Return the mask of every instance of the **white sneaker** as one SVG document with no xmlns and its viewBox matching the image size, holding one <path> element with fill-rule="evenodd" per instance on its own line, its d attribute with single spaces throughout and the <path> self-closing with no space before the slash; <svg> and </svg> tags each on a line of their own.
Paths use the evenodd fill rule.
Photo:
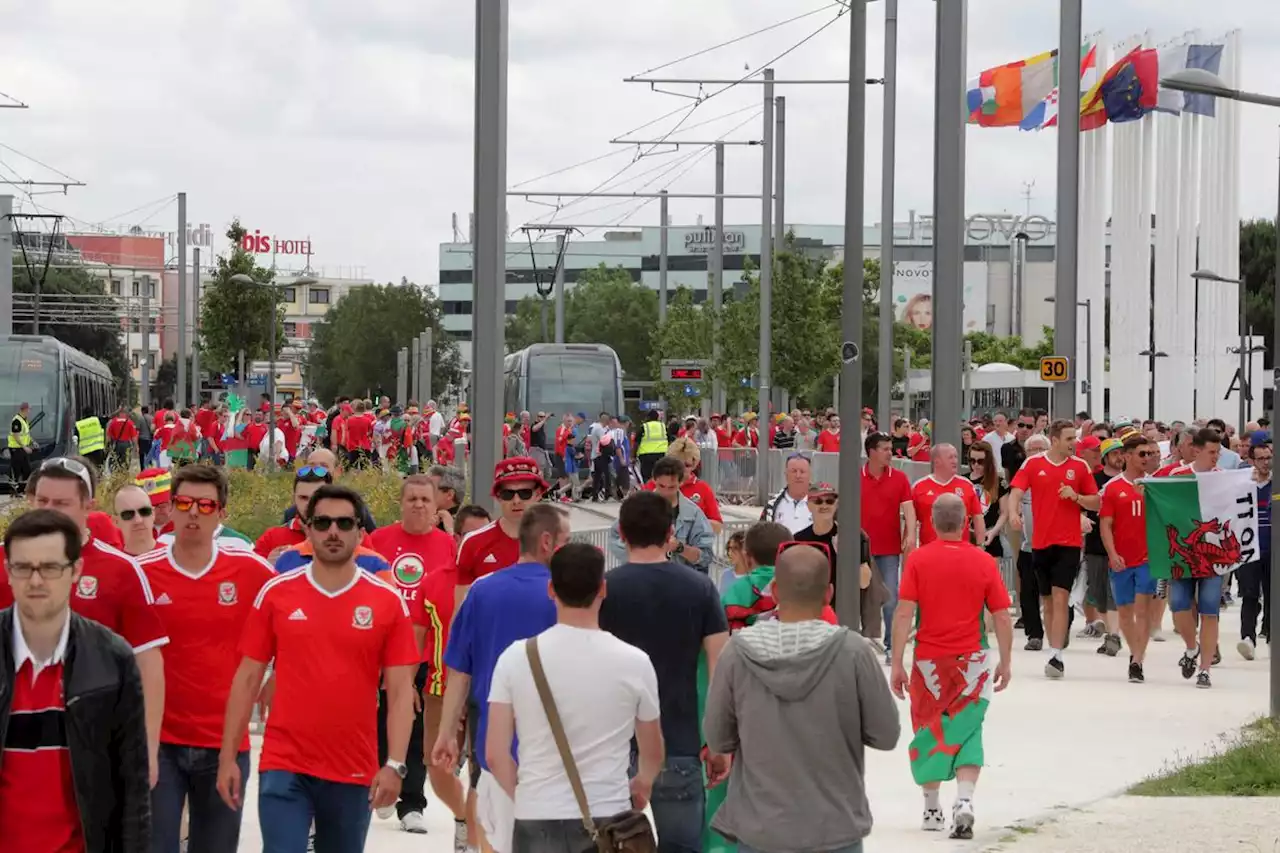
<svg viewBox="0 0 1280 853">
<path fill-rule="evenodd" d="M 946 819 L 942 809 L 925 809 L 923 814 L 921 827 L 923 831 L 932 832 L 940 832 L 945 830 L 946 826 Z"/>
<path fill-rule="evenodd" d="M 468 853 L 468 835 L 466 822 L 455 820 L 454 824 L 455 828 L 454 832 L 453 847 L 454 853 Z"/>
<path fill-rule="evenodd" d="M 425 819 L 422 812 L 412 811 L 405 814 L 401 819 L 401 829 L 407 833 L 418 834 L 425 834 L 428 832 Z"/>
<path fill-rule="evenodd" d="M 1256 651 L 1254 642 L 1247 637 L 1238 642 L 1237 647 L 1239 654 L 1246 660 L 1253 661 L 1255 658 Z"/>
<path fill-rule="evenodd" d="M 1150 636 L 1151 641 L 1158 642 L 1166 642 L 1167 639 L 1162 630 L 1158 629 L 1152 629 Z"/>
<path fill-rule="evenodd" d="M 376 815 L 381 820 L 387 820 L 395 816 L 396 812 L 396 808 L 393 804 L 392 806 L 384 807 L 376 809 Z"/>
<path fill-rule="evenodd" d="M 953 825 L 952 838 L 969 839 L 973 838 L 973 828 L 975 820 L 974 811 L 970 800 L 958 800 L 953 808 L 952 819 Z"/>
</svg>

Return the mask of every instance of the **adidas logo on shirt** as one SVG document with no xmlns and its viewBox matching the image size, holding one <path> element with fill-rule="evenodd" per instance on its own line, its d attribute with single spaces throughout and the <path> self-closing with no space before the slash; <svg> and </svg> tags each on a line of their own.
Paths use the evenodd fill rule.
<svg viewBox="0 0 1280 853">
<path fill-rule="evenodd" d="M 162 593 L 159 597 L 155 599 L 155 605 L 168 605 L 172 603 L 170 598 L 166 593 Z"/>
<path fill-rule="evenodd" d="M 1038 476 L 1042 476 L 1040 477 L 1046 476 L 1046 472 L 1043 470 L 1038 471 Z"/>
<path fill-rule="evenodd" d="M 496 563 L 497 561 L 495 556 L 491 553 L 484 558 L 483 563 Z"/>
<path fill-rule="evenodd" d="M 290 614 L 288 618 L 291 621 L 306 621 L 307 617 L 300 607 Z"/>
</svg>

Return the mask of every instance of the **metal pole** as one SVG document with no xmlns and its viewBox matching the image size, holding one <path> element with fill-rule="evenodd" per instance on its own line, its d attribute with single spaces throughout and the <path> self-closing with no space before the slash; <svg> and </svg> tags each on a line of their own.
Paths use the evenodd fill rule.
<svg viewBox="0 0 1280 853">
<path fill-rule="evenodd" d="M 237 356 L 237 366 L 238 388 L 239 396 L 248 404 L 249 387 L 246 372 L 246 355 L 244 349 L 239 349 Z"/>
<path fill-rule="evenodd" d="M 142 406 L 149 406 L 151 399 L 150 318 L 150 298 L 151 276 L 143 275 L 140 279 L 142 302 L 142 308 L 140 324 L 142 336 L 142 350 L 140 380 L 140 402 Z"/>
<path fill-rule="evenodd" d="M 405 402 L 409 399 L 414 400 L 420 404 L 425 403 L 420 394 L 421 384 L 421 333 L 412 339 L 410 349 L 408 393 Z"/>
<path fill-rule="evenodd" d="M 659 237 L 660 241 L 659 256 L 659 304 L 658 309 L 659 323 L 665 322 L 667 311 L 668 289 L 668 254 L 669 232 L 668 195 L 666 190 L 662 190 L 660 194 L 659 208 L 660 214 L 660 228 Z"/>
<path fill-rule="evenodd" d="M 863 267 L 861 261 L 863 231 L 866 88 L 862 85 L 849 85 L 848 90 L 844 245 L 848 247 L 843 271 L 842 354 L 840 392 L 837 409 L 852 423 L 862 408 L 862 362 L 860 350 L 863 345 Z M 842 625 L 857 631 L 861 626 L 860 611 L 859 556 L 856 548 L 838 549 L 836 572 L 838 578 L 836 611 Z M 843 498 L 838 508 L 838 521 L 847 531 L 861 530 L 861 453 L 856 447 L 838 455 L 838 487 Z M 851 81 L 865 78 L 866 54 L 866 2 L 849 3 L 850 15 L 849 70 Z"/>
<path fill-rule="evenodd" d="M 1270 609 L 1271 625 L 1277 625 L 1280 618 L 1280 527 L 1273 518 L 1271 526 L 1270 557 L 1271 574 L 1267 605 Z M 1274 437 L 1276 426 L 1276 415 L 1280 410 L 1280 311 L 1273 310 L 1273 340 L 1271 349 L 1273 370 L 1272 381 L 1272 433 Z M 1270 714 L 1273 719 L 1280 719 L 1280 654 L 1271 654 L 1270 659 Z M 1280 258 L 1280 182 L 1277 191 L 1276 238 L 1276 256 Z M 1273 495 L 1276 474 L 1272 473 Z M 1274 512 L 1274 502 L 1271 506 Z"/>
<path fill-rule="evenodd" d="M 932 369 L 931 394 L 934 444 L 949 443 L 959 447 L 962 385 L 960 376 L 963 332 L 963 260 L 965 224 L 964 191 L 966 114 L 963 108 L 966 73 L 967 0 L 950 0 L 936 3 L 934 199 Z"/>
<path fill-rule="evenodd" d="M 903 413 L 903 417 L 907 419 L 911 419 L 911 392 L 910 375 L 912 356 L 910 348 L 904 348 L 904 375 L 903 386 L 904 392 Z"/>
<path fill-rule="evenodd" d="M 270 293 L 271 307 L 269 318 L 269 370 L 267 380 L 267 389 L 269 404 L 269 410 L 267 416 L 269 458 L 268 463 L 268 471 L 274 471 L 276 467 L 275 434 L 276 372 L 276 328 L 278 315 L 277 310 L 277 290 L 275 285 L 271 283 L 268 287 Z"/>
<path fill-rule="evenodd" d="M 556 248 L 558 261 L 555 269 L 554 280 L 555 320 L 555 343 L 560 344 L 565 343 L 565 268 L 564 257 L 566 237 L 565 233 L 556 234 Z"/>
<path fill-rule="evenodd" d="M 887 421 L 891 416 L 891 391 L 893 368 L 893 322 L 892 299 L 894 239 L 894 221 L 896 148 L 897 0 L 885 0 L 884 84 L 882 162 L 881 211 L 878 389 L 877 418 L 881 431 L 890 431 Z"/>
<path fill-rule="evenodd" d="M 721 314 L 723 303 L 724 237 L 724 200 L 718 197 L 714 203 L 714 238 L 709 260 L 709 286 L 713 316 L 712 360 L 715 365 L 715 374 L 712 386 L 711 407 L 714 412 L 723 413 L 725 388 L 720 372 L 721 347 L 720 330 Z M 723 142 L 715 144 L 715 190 L 717 194 L 724 192 L 725 174 L 725 150 Z"/>
<path fill-rule="evenodd" d="M 190 404 L 187 381 L 187 329 L 188 317 L 187 312 L 188 294 L 186 225 L 187 221 L 187 198 L 185 192 L 179 192 L 177 200 L 178 210 L 178 262 L 177 329 L 177 353 L 176 360 L 177 374 L 176 402 L 179 409 Z"/>
<path fill-rule="evenodd" d="M 12 227 L 13 197 L 9 195 L 0 195 L 0 262 L 0 299 L 0 340 L 6 339 L 13 334 L 13 287 L 12 266 L 14 254 Z"/>
<path fill-rule="evenodd" d="M 1088 389 L 1086 400 L 1086 407 L 1091 417 L 1100 418 L 1101 412 L 1094 410 L 1094 382 L 1092 353 L 1091 297 L 1083 301 L 1086 309 L 1086 344 L 1087 348 L 1086 359 L 1086 382 Z"/>
<path fill-rule="evenodd" d="M 409 349 L 403 346 L 397 352 L 396 396 L 394 401 L 395 405 L 403 405 L 408 398 L 409 366 Z"/>
<path fill-rule="evenodd" d="M 201 402 L 201 387 L 199 359 L 200 343 L 199 335 L 200 323 L 201 251 L 199 247 L 193 247 L 193 259 L 192 270 L 193 274 L 192 307 L 191 376 L 191 381 L 193 390 L 192 398 L 195 405 L 199 406 Z"/>
<path fill-rule="evenodd" d="M 539 294 L 540 312 L 540 324 L 541 332 L 540 338 L 543 343 L 548 342 L 548 313 L 547 298 Z"/>
<path fill-rule="evenodd" d="M 964 419 L 967 423 L 972 415 L 972 342 L 966 339 L 963 343 L 963 391 L 964 395 L 963 408 Z"/>
<path fill-rule="evenodd" d="M 1246 275 L 1242 272 L 1240 276 L 1239 313 L 1239 332 L 1240 338 L 1239 355 L 1240 387 L 1238 405 L 1238 435 L 1243 436 L 1247 419 L 1247 399 L 1252 392 L 1252 388 L 1247 382 L 1246 378 L 1249 359 L 1249 348 L 1247 344 L 1246 297 L 1247 292 Z"/>
<path fill-rule="evenodd" d="M 421 395 L 423 404 L 433 396 L 432 385 L 433 355 L 433 329 L 429 327 L 424 331 L 423 348 L 423 356 L 424 366 L 422 376 L 422 390 Z"/>
<path fill-rule="evenodd" d="M 763 128 L 764 143 L 762 153 L 763 169 L 761 193 L 760 267 L 759 278 L 759 325 L 758 410 L 761 423 L 766 423 L 771 414 L 772 298 L 772 213 L 774 136 L 774 100 L 773 69 L 764 69 Z M 759 477 L 758 481 L 761 500 L 763 504 L 766 477 Z"/>
<path fill-rule="evenodd" d="M 1079 165 L 1079 110 L 1065 108 L 1059 112 L 1057 143 L 1057 239 L 1055 247 L 1054 353 L 1069 358 L 1073 381 L 1076 369 L 1078 284 L 1077 280 Z M 1059 67 L 1066 72 L 1059 75 L 1060 104 L 1076 105 L 1080 98 L 1078 70 L 1081 58 L 1082 19 L 1081 0 L 1060 0 L 1060 28 Z M 1054 417 L 1070 417 L 1076 406 L 1076 381 L 1056 382 L 1052 397 Z"/>
<path fill-rule="evenodd" d="M 785 153 L 786 121 L 785 97 L 779 95 L 776 99 L 775 175 L 776 193 L 774 244 L 780 251 L 785 245 L 785 165 L 786 157 Z M 723 188 L 718 188 L 717 192 L 723 192 Z"/>
<path fill-rule="evenodd" d="M 472 500 L 496 510 L 490 494 L 494 467 L 499 458 L 500 427 L 502 422 L 502 357 L 504 350 L 504 306 L 506 273 L 505 240 L 505 220 L 507 149 L 508 0 L 476 0 L 476 57 L 473 206 L 476 222 L 475 257 L 474 261 L 473 362 L 472 386 L 474 401 L 470 467 Z"/>
</svg>

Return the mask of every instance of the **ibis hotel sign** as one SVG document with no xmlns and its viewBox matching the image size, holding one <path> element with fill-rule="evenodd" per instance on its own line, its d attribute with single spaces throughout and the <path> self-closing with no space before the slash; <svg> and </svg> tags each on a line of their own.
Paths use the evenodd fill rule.
<svg viewBox="0 0 1280 853">
<path fill-rule="evenodd" d="M 242 240 L 242 247 L 245 251 L 255 254 L 294 255 L 303 255 L 310 256 L 312 252 L 312 245 L 310 239 L 290 239 L 272 236 L 255 229 L 252 233 L 246 233 Z"/>
<path fill-rule="evenodd" d="M 686 232 L 684 239 L 685 254 L 711 254 L 715 249 L 715 237 L 716 233 L 714 227 L 707 227 L 702 229 Z M 723 235 L 723 253 L 728 254 L 744 254 L 746 249 L 746 234 L 741 231 L 726 231 Z"/>
</svg>

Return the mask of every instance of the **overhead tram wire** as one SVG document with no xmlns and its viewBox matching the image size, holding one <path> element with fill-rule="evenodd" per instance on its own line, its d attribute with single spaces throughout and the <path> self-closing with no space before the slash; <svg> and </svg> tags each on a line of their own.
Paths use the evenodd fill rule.
<svg viewBox="0 0 1280 853">
<path fill-rule="evenodd" d="M 699 152 L 693 160 L 680 174 L 676 175 L 668 185 L 673 184 L 690 171 L 702 159 L 714 151 L 714 146 L 707 146 Z M 617 227 L 624 226 L 629 219 L 654 202 L 659 199 L 649 198 L 640 201 L 633 210 L 621 217 Z M 583 232 L 582 237 L 600 230 L 607 226 L 601 226 L 597 228 L 590 228 Z"/>
</svg>

